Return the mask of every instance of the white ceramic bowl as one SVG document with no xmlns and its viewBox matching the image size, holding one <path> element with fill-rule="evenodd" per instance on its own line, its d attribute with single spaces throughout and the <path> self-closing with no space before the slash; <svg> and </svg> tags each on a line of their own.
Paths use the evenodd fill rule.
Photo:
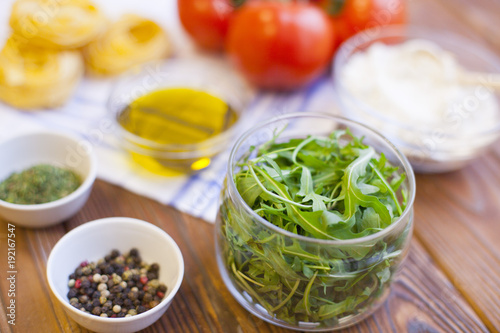
<svg viewBox="0 0 500 333">
<path fill-rule="evenodd" d="M 115 217 L 97 220 L 86 223 L 72 230 L 60 239 L 52 250 L 47 263 L 47 277 L 50 288 L 57 299 L 62 305 L 67 314 L 80 325 L 90 330 L 98 332 L 117 332 L 124 333 L 137 331 L 148 327 L 161 317 L 170 305 L 181 284 L 184 273 L 184 264 L 181 252 L 174 240 L 164 231 L 150 223 L 135 219 L 123 217 Z M 85 313 L 71 306 L 66 296 L 69 290 L 68 283 L 69 276 L 78 266 L 83 261 L 96 261 L 110 253 L 112 249 L 116 249 L 123 253 L 133 248 L 137 248 L 143 260 L 148 264 L 158 263 L 160 268 L 159 273 L 159 280 L 167 286 L 167 292 L 164 298 L 156 307 L 135 316 L 122 318 L 106 318 Z"/>
<path fill-rule="evenodd" d="M 90 193 L 96 177 L 97 163 L 90 145 L 85 145 L 82 139 L 64 134 L 49 132 L 34 132 L 10 138 L 0 143 L 0 156 L 3 161 L 8 161 L 8 163 L 0 163 L 0 182 L 15 172 L 19 172 L 38 164 L 50 164 L 60 167 L 71 169 L 82 178 L 82 183 L 79 188 L 67 196 L 58 200 L 42 204 L 30 205 L 13 204 L 0 200 L 0 217 L 21 226 L 28 227 L 44 227 L 58 223 L 68 219 L 78 212 L 86 202 Z"/>
</svg>

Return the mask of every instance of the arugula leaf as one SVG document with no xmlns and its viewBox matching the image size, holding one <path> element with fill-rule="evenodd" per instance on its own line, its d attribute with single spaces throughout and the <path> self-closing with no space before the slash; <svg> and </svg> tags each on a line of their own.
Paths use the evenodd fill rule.
<svg viewBox="0 0 500 333">
<path fill-rule="evenodd" d="M 259 187 L 254 178 L 246 177 L 237 182 L 237 188 L 244 201 L 251 206 L 253 206 L 256 200 L 262 193 L 262 189 Z"/>
<path fill-rule="evenodd" d="M 310 170 L 306 167 L 302 167 L 301 185 L 298 193 L 297 191 L 297 196 L 302 196 L 305 198 L 301 201 L 304 203 L 312 201 L 312 208 L 313 212 L 320 211 L 327 211 L 326 207 L 325 202 L 329 202 L 329 198 L 321 195 L 314 192 L 313 179 Z"/>
<path fill-rule="evenodd" d="M 366 149 L 360 150 L 359 155 L 346 169 L 343 179 L 343 188 L 345 199 L 344 198 L 345 211 L 344 215 L 347 219 L 353 217 L 359 206 L 366 207 L 372 207 L 379 215 L 383 222 L 390 224 L 391 220 L 391 217 L 387 208 L 381 203 L 377 197 L 367 195 L 362 193 L 357 183 L 358 179 L 366 173 L 366 168 L 375 153 L 373 148 L 370 147 Z"/>
<path fill-rule="evenodd" d="M 389 226 L 401 216 L 406 206 L 405 174 L 389 163 L 385 155 L 377 153 L 374 148 L 363 144 L 363 138 L 354 137 L 349 129 L 333 131 L 328 137 L 311 137 L 280 142 L 277 136 L 257 149 L 253 147 L 238 164 L 241 169 L 233 176 L 236 187 L 244 201 L 260 216 L 276 226 L 299 236 L 330 240 L 350 240 L 374 234 Z M 332 245 L 310 242 L 282 235 L 262 225 L 243 210 L 237 208 L 231 199 L 224 196 L 220 211 L 221 227 L 219 239 L 227 267 L 235 284 L 275 318 L 295 325 L 306 322 L 325 327 L 335 326 L 340 319 L 361 313 L 383 293 L 391 281 L 410 233 L 410 223 L 399 234 L 363 242 Z"/>
</svg>

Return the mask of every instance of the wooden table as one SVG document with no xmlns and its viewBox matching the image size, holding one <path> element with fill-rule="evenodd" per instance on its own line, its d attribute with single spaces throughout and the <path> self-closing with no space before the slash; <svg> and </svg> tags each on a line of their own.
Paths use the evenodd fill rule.
<svg viewBox="0 0 500 333">
<path fill-rule="evenodd" d="M 417 189 L 415 230 L 410 253 L 404 268 L 394 284 L 389 299 L 372 317 L 345 331 L 352 332 L 471 332 L 500 331 L 500 149 L 496 149 L 460 171 L 441 175 L 417 176 Z M 184 256 L 186 267 L 184 282 L 171 307 L 163 317 L 144 332 L 284 332 L 249 314 L 234 300 L 222 282 L 216 266 L 212 225 L 171 208 L 128 192 L 118 187 L 98 181 L 87 204 L 79 214 L 64 224 L 40 230 L 16 228 L 16 261 L 18 268 L 16 291 L 17 318 L 15 327 L 8 324 L 6 314 L 8 283 L 5 276 L 7 270 L 7 223 L 0 221 L 0 304 L 0 332 L 83 332 L 87 331 L 68 318 L 49 291 L 45 275 L 46 261 L 52 247 L 68 231 L 83 223 L 94 219 L 113 216 L 128 216 L 146 220 L 166 230 L 178 243 Z M 500 3 L 489 0 L 412 0 L 411 5 L 412 20 L 435 28 L 452 29 L 488 45 L 500 55 L 500 43 L 496 29 L 500 20 Z"/>
</svg>

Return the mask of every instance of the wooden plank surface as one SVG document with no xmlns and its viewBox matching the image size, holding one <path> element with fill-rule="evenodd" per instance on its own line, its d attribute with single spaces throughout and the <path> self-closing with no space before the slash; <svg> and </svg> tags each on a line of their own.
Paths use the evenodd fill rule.
<svg viewBox="0 0 500 333">
<path fill-rule="evenodd" d="M 146 220 L 164 229 L 175 239 L 184 255 L 186 269 L 184 282 L 171 307 L 162 318 L 144 332 L 280 332 L 285 331 L 269 325 L 246 312 L 231 296 L 221 280 L 216 266 L 213 233 L 213 225 L 100 181 L 96 185 L 88 204 L 78 215 L 63 225 L 37 231 L 19 228 L 16 235 L 20 249 L 18 260 L 21 269 L 17 285 L 22 301 L 17 313 L 19 319 L 15 327 L 2 325 L 2 332 L 30 332 L 36 326 L 43 332 L 77 332 L 84 331 L 67 317 L 55 300 L 50 297 L 45 278 L 45 267 L 48 254 L 55 243 L 65 232 L 89 220 L 116 215 L 128 216 Z M 350 332 L 487 332 L 486 328 L 480 318 L 426 251 L 418 238 L 414 238 L 409 257 L 393 288 L 387 303 L 369 319 L 345 331 Z M 5 281 L 1 281 L 2 301 L 7 299 Z M 5 237 L 6 223 L 0 223 L 1 236 Z"/>
<path fill-rule="evenodd" d="M 415 205 L 415 231 L 409 256 L 403 269 L 395 282 L 388 300 L 375 314 L 359 324 L 342 332 L 500 332 L 500 146 L 461 171 L 440 175 L 421 175 L 417 177 L 418 196 Z M 0 311 L 0 332 L 87 332 L 68 317 L 50 294 L 45 275 L 46 260 L 54 244 L 68 231 L 90 220 L 113 216 L 128 216 L 146 220 L 164 229 L 175 239 L 184 255 L 186 267 L 185 279 L 171 307 L 161 319 L 143 332 L 286 332 L 249 314 L 232 297 L 220 278 L 216 265 L 212 225 L 175 210 L 103 182 L 98 181 L 87 204 L 79 214 L 64 224 L 40 230 L 16 229 L 16 261 L 18 268 L 16 287 L 16 326 L 8 325 L 5 310 Z M 494 29 L 500 20 L 500 2 L 489 0 L 411 0 L 411 20 L 431 27 L 456 31 L 487 45 L 500 55 L 500 42 Z M 9 304 L 6 255 L 0 258 L 0 306 L 4 309 Z M 7 250 L 7 224 L 0 221 L 0 253 L 5 254 Z"/>
<path fill-rule="evenodd" d="M 415 234 L 443 271 L 476 311 L 491 331 L 500 331 L 500 181 L 499 173 L 500 167 L 500 152 L 498 146 L 487 155 L 477 160 L 462 170 L 442 175 L 421 175 L 417 177 L 418 196 L 415 204 L 416 214 Z M 451 30 L 481 42 L 496 53 L 500 55 L 500 41 L 490 29 L 500 20 L 500 2 L 485 0 L 474 1 L 462 0 L 422 0 L 411 2 L 414 21 L 428 22 L 434 28 Z"/>
</svg>

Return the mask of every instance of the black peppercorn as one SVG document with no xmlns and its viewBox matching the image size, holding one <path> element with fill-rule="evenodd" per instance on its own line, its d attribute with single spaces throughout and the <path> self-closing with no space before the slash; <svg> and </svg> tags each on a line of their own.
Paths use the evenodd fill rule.
<svg viewBox="0 0 500 333">
<path fill-rule="evenodd" d="M 146 307 L 142 305 L 141 305 L 139 306 L 138 306 L 136 310 L 137 310 L 137 314 L 138 312 L 139 314 L 144 312 L 147 311 Z"/>
<path fill-rule="evenodd" d="M 130 291 L 127 295 L 129 299 L 131 299 L 133 301 L 137 300 L 139 295 L 139 293 L 137 292 Z"/>
<path fill-rule="evenodd" d="M 112 250 L 110 255 L 112 259 L 114 259 L 120 255 L 120 252 L 118 250 L 114 249 Z"/>
<path fill-rule="evenodd" d="M 92 312 L 92 314 L 96 315 L 100 315 L 102 311 L 101 308 L 102 307 L 97 306 L 93 308 L 91 312 Z"/>
<path fill-rule="evenodd" d="M 68 299 L 70 299 L 76 297 L 78 294 L 78 290 L 74 288 L 71 288 L 67 295 Z"/>
<path fill-rule="evenodd" d="M 127 298 L 128 299 L 125 299 L 123 303 L 125 305 L 123 306 L 130 307 L 134 304 L 133 303 L 132 300 Z"/>
<path fill-rule="evenodd" d="M 147 293 L 146 293 L 143 298 L 143 301 L 146 303 L 148 303 L 152 301 L 153 300 L 153 296 L 151 294 Z"/>
<path fill-rule="evenodd" d="M 110 290 L 111 293 L 116 293 L 114 294 L 122 292 L 123 288 L 119 285 L 114 285 Z"/>
<path fill-rule="evenodd" d="M 94 307 L 102 305 L 101 304 L 99 300 L 100 299 L 93 299 L 92 302 L 92 304 Z"/>
</svg>

